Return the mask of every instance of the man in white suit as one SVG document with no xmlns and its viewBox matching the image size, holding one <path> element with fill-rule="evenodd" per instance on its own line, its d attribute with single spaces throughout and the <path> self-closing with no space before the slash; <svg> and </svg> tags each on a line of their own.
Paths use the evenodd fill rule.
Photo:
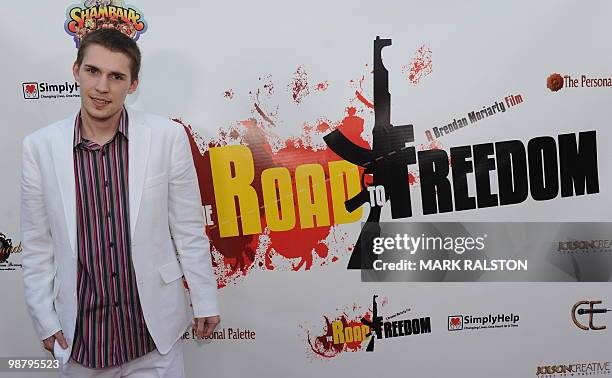
<svg viewBox="0 0 612 378">
<path fill-rule="evenodd" d="M 199 338 L 209 336 L 220 321 L 216 293 L 217 287 L 211 264 L 208 241 L 205 237 L 199 190 L 188 140 L 184 129 L 165 118 L 137 112 L 124 107 L 125 97 L 137 89 L 140 64 L 140 51 L 132 39 L 113 29 L 101 29 L 88 34 L 82 41 L 72 71 L 80 85 L 81 107 L 77 114 L 39 130 L 25 138 L 23 144 L 21 220 L 25 298 L 36 331 L 45 348 L 58 357 L 65 356 L 67 362 L 61 366 L 60 376 L 73 377 L 97 376 L 180 377 L 184 375 L 181 336 L 190 324 Z M 189 288 L 187 296 L 182 279 L 183 275 Z"/>
</svg>

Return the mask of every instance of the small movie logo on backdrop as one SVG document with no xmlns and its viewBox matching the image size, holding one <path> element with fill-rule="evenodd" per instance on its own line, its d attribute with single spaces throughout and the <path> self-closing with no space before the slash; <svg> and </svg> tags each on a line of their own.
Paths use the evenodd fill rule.
<svg viewBox="0 0 612 378">
<path fill-rule="evenodd" d="M 139 39 L 140 35 L 146 32 L 148 26 L 141 11 L 132 5 L 126 5 L 123 0 L 84 0 L 81 5 L 72 5 L 67 9 L 64 27 L 65 31 L 73 38 L 76 47 L 78 48 L 83 37 L 94 30 L 101 29 L 115 29 L 135 40 Z"/>
<path fill-rule="evenodd" d="M 336 357 L 345 352 L 374 352 L 376 344 L 382 342 L 392 344 L 396 341 L 412 339 L 412 336 L 432 333 L 431 317 L 422 315 L 406 316 L 407 313 L 412 312 L 412 308 L 403 308 L 386 316 L 380 316 L 378 307 L 385 307 L 388 303 L 388 298 L 373 295 L 371 307 L 366 307 L 355 304 L 338 311 L 337 315 L 323 315 L 324 323 L 322 331 L 313 331 L 311 327 L 304 325 L 300 327 L 305 330 L 307 346 L 307 356 L 311 358 L 319 358 L 328 359 Z"/>
</svg>

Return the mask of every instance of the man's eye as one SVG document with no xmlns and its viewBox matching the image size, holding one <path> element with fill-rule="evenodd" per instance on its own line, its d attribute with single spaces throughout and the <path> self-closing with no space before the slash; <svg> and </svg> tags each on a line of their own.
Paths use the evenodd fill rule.
<svg viewBox="0 0 612 378">
<path fill-rule="evenodd" d="M 117 80 L 123 80 L 123 76 L 121 75 L 114 75 L 113 78 Z"/>
<path fill-rule="evenodd" d="M 86 70 L 88 72 L 92 73 L 96 73 L 97 71 L 96 69 L 91 67 L 87 67 Z"/>
</svg>

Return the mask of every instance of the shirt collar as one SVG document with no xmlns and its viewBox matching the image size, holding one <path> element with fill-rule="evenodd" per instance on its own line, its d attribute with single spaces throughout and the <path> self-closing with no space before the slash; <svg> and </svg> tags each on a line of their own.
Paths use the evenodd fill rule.
<svg viewBox="0 0 612 378">
<path fill-rule="evenodd" d="M 79 111 L 76 117 L 75 122 L 74 132 L 73 147 L 76 147 L 85 141 L 82 136 L 81 131 L 81 126 L 82 122 L 81 115 L 81 111 Z M 125 107 L 123 107 L 119 121 L 119 125 L 117 131 L 119 133 L 123 135 L 128 140 L 128 114 Z"/>
</svg>

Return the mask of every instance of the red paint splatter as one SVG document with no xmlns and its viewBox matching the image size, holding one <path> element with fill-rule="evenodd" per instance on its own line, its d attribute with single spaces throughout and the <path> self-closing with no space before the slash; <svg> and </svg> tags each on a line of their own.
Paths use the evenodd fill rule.
<svg viewBox="0 0 612 378">
<path fill-rule="evenodd" d="M 272 80 L 272 76 L 273 75 L 269 74 L 267 75 L 259 78 L 259 82 L 260 81 L 264 82 L 263 89 L 267 95 L 267 97 L 271 97 L 274 93 L 274 88 L 275 90 L 274 84 Z"/>
<path fill-rule="evenodd" d="M 356 96 L 358 100 L 364 104 L 366 106 L 371 109 L 374 109 L 374 104 L 364 97 L 360 92 L 356 90 L 355 93 Z"/>
<path fill-rule="evenodd" d="M 343 135 L 353 143 L 360 147 L 369 149 L 371 147 L 368 141 L 365 140 L 362 136 L 364 129 L 364 125 L 365 121 L 363 118 L 356 115 L 356 109 L 353 107 L 348 107 L 346 111 L 348 115 L 342 120 L 338 128 Z"/>
<path fill-rule="evenodd" d="M 295 103 L 300 104 L 303 99 L 309 94 L 309 88 L 307 74 L 303 66 L 299 66 L 294 74 L 293 81 L 289 84 L 288 89 L 292 94 L 292 98 Z"/>
<path fill-rule="evenodd" d="M 230 90 L 225 91 L 223 96 L 226 98 L 231 99 L 235 98 L 234 97 L 234 91 L 232 89 L 228 89 Z"/>
<path fill-rule="evenodd" d="M 441 142 L 437 139 L 435 139 L 430 142 L 426 144 L 421 144 L 419 145 L 419 149 L 420 151 L 429 150 L 440 149 L 444 149 L 444 147 Z"/>
<path fill-rule="evenodd" d="M 368 143 L 360 136 L 363 131 L 364 119 L 357 116 L 354 108 L 348 108 L 346 117 L 338 124 L 322 120 L 314 126 L 304 125 L 301 136 L 284 140 L 284 146 L 274 152 L 269 140 L 275 137 L 253 118 L 238 123 L 239 128 L 235 128 L 228 131 L 220 130 L 218 138 L 205 143 L 193 129 L 178 119 L 173 120 L 184 125 L 188 133 L 201 192 L 202 205 L 216 204 L 210 167 L 209 148 L 236 142 L 248 146 L 251 151 L 254 161 L 255 178 L 252 185 L 258 197 L 259 205 L 264 204 L 260 178 L 263 171 L 273 167 L 285 167 L 295 178 L 295 169 L 300 165 L 307 163 L 318 163 L 323 167 L 328 178 L 327 166 L 330 161 L 342 160 L 334 152 L 326 148 L 316 148 L 312 145 L 314 136 L 318 133 L 322 135 L 335 128 L 339 128 L 354 143 L 369 148 Z M 300 228 L 298 208 L 295 209 L 296 225 L 294 229 L 280 232 L 270 231 L 257 235 L 244 235 L 220 238 L 216 211 L 211 212 L 214 226 L 206 226 L 206 233 L 210 240 L 214 266 L 220 288 L 246 274 L 255 267 L 270 270 L 278 268 L 279 260 L 273 260 L 273 256 L 280 256 L 286 262 L 285 267 L 292 270 L 311 269 L 316 259 L 322 260 L 321 265 L 338 260 L 337 256 L 332 256 L 326 240 L 330 235 L 334 221 L 331 209 L 331 191 L 328 180 L 325 182 L 329 208 L 330 224 L 304 229 Z M 262 229 L 266 228 L 265 209 L 259 208 Z M 292 185 L 293 198 L 297 198 L 296 185 Z"/>
<path fill-rule="evenodd" d="M 411 172 L 409 172 L 408 177 L 410 186 L 411 185 L 413 185 L 417 183 L 417 179 L 415 173 Z"/>
<path fill-rule="evenodd" d="M 330 131 L 330 125 L 326 122 L 322 122 L 318 124 L 316 128 L 316 131 L 321 133 L 325 133 L 329 131 Z"/>
<path fill-rule="evenodd" d="M 428 75 L 432 73 L 432 51 L 425 45 L 423 45 L 416 51 L 414 56 L 409 64 L 402 67 L 404 74 L 407 74 L 407 78 L 413 85 L 417 85 L 421 79 Z"/>
<path fill-rule="evenodd" d="M 271 125 L 273 126 L 277 126 L 275 124 L 270 117 L 266 114 L 265 113 L 257 103 L 255 103 L 254 106 L 258 114 L 267 122 Z"/>
<path fill-rule="evenodd" d="M 327 90 L 327 89 L 329 85 L 328 81 L 323 81 L 325 82 L 320 82 L 316 84 L 315 83 L 314 89 L 318 91 L 323 91 Z"/>
</svg>

